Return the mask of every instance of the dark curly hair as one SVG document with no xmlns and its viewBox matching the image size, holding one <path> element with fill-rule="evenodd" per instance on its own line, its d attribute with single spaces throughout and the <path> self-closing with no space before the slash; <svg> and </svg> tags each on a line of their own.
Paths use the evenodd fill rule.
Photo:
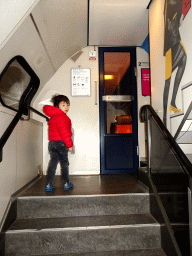
<svg viewBox="0 0 192 256">
<path fill-rule="evenodd" d="M 54 107 L 58 107 L 57 108 L 59 107 L 59 103 L 63 101 L 67 103 L 68 104 L 70 104 L 70 102 L 67 96 L 63 95 L 54 95 L 51 100 L 52 104 L 53 102 Z"/>
</svg>

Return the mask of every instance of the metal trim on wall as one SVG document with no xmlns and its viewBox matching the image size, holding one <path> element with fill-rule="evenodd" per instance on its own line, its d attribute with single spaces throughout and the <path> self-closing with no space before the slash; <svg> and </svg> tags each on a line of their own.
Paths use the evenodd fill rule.
<svg viewBox="0 0 192 256">
<path fill-rule="evenodd" d="M 130 95 L 104 95 L 106 96 L 102 96 L 102 100 L 104 101 L 111 102 L 129 102 L 134 100 L 134 96 Z"/>
</svg>

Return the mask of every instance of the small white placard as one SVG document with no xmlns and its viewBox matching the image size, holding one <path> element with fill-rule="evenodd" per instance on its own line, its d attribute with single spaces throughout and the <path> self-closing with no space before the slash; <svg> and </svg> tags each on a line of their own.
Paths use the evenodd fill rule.
<svg viewBox="0 0 192 256">
<path fill-rule="evenodd" d="M 96 51 L 90 51 L 89 53 L 89 57 L 96 57 Z"/>
<path fill-rule="evenodd" d="M 71 71 L 71 95 L 74 96 L 83 96 L 88 97 L 91 95 L 90 76 L 90 69 L 80 68 L 72 68 Z"/>
</svg>

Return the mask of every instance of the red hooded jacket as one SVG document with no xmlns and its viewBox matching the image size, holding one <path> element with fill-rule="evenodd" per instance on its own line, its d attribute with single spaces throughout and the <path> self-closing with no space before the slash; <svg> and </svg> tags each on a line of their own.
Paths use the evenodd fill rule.
<svg viewBox="0 0 192 256">
<path fill-rule="evenodd" d="M 43 109 L 44 113 L 51 118 L 50 119 L 48 122 L 48 127 L 49 125 L 48 131 L 49 137 L 49 141 L 57 141 L 62 140 L 68 148 L 69 148 L 73 146 L 73 142 L 71 138 L 72 134 L 71 129 L 71 121 L 69 117 L 60 109 L 53 106 L 47 105 L 45 105 Z"/>
</svg>

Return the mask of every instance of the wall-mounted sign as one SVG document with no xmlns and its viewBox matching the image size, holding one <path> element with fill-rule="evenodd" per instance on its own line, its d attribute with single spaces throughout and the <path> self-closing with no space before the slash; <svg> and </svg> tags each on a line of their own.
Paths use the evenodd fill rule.
<svg viewBox="0 0 192 256">
<path fill-rule="evenodd" d="M 71 71 L 71 95 L 75 97 L 75 96 L 79 97 L 77 96 L 87 97 L 91 95 L 90 77 L 90 69 L 80 68 L 72 68 Z"/>
<path fill-rule="evenodd" d="M 90 51 L 89 54 L 89 60 L 96 60 L 96 51 Z"/>
<path fill-rule="evenodd" d="M 183 20 L 191 7 L 191 0 L 183 0 L 182 3 L 182 8 Z"/>
<path fill-rule="evenodd" d="M 149 62 L 138 62 L 138 66 L 141 67 L 149 67 Z"/>
<path fill-rule="evenodd" d="M 151 91 L 150 76 L 150 69 L 148 68 L 142 68 L 141 71 L 141 79 L 142 91 L 142 95 L 145 96 L 151 95 Z"/>
</svg>

